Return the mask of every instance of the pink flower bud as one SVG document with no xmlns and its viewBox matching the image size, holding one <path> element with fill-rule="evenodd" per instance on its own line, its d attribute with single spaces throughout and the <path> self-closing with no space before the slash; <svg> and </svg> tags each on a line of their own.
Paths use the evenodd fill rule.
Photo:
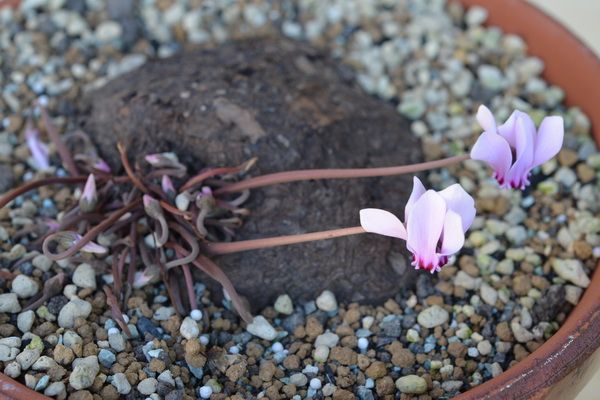
<svg viewBox="0 0 600 400">
<path fill-rule="evenodd" d="M 48 148 L 44 143 L 40 141 L 39 136 L 39 132 L 30 125 L 32 124 L 28 124 L 25 130 L 25 137 L 27 145 L 29 149 L 35 165 L 35 168 L 39 170 L 45 170 L 50 169 Z"/>
<path fill-rule="evenodd" d="M 97 202 L 97 195 L 95 179 L 93 174 L 90 174 L 88 177 L 81 196 L 79 200 L 79 204 L 80 208 L 83 212 L 88 212 L 92 211 L 95 207 Z"/>
</svg>

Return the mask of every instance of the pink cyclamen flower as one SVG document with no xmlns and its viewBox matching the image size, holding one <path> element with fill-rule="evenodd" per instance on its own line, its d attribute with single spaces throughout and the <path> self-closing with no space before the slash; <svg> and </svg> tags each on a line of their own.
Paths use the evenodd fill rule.
<svg viewBox="0 0 600 400">
<path fill-rule="evenodd" d="M 29 149 L 35 165 L 35 168 L 39 170 L 46 170 L 50 168 L 48 148 L 47 145 L 40 141 L 39 136 L 39 132 L 35 129 L 29 124 L 28 124 L 25 130 L 25 137 L 27 145 Z"/>
<path fill-rule="evenodd" d="M 493 115 L 487 107 L 480 105 L 476 117 L 478 122 L 484 130 L 473 147 L 470 155 L 472 159 L 487 162 L 494 170 L 493 176 L 503 188 L 517 188 L 524 189 L 529 183 L 529 176 L 532 169 L 546 162 L 556 155 L 562 147 L 564 132 L 563 118 L 559 116 L 550 116 L 543 119 L 537 131 L 534 122 L 526 113 L 515 110 L 504 124 L 497 126 Z"/>
<path fill-rule="evenodd" d="M 405 207 L 405 220 L 404 224 L 390 212 L 378 209 L 364 209 L 360 211 L 360 219 L 361 225 L 365 231 L 398 238 L 406 240 L 408 249 L 413 255 L 412 265 L 417 269 L 424 269 L 433 273 L 439 271 L 448 261 L 448 257 L 456 253 L 462 248 L 465 238 L 464 234 L 474 220 L 475 214 L 474 199 L 458 184 L 452 185 L 442 191 L 426 190 L 419 178 L 415 177 L 412 193 Z"/>
</svg>

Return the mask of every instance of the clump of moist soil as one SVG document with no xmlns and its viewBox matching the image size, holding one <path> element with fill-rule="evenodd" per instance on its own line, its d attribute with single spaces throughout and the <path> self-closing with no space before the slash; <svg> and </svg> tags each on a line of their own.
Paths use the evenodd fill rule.
<svg viewBox="0 0 600 400">
<path fill-rule="evenodd" d="M 252 157 L 259 157 L 250 175 L 305 168 L 350 168 L 393 165 L 419 162 L 420 146 L 410 134 L 408 124 L 393 107 L 362 92 L 348 69 L 307 45 L 277 37 L 238 41 L 215 48 L 183 53 L 170 58 L 149 62 L 139 69 L 115 80 L 84 98 L 80 105 L 79 126 L 92 137 L 107 160 L 114 166 L 118 165 L 117 141 L 122 141 L 140 157 L 148 153 L 172 150 L 193 169 L 237 165 Z M 286 293 L 299 300 L 312 299 L 324 289 L 332 289 L 342 301 L 376 302 L 392 297 L 404 287 L 414 282 L 415 274 L 399 242 L 362 234 L 361 236 L 226 256 L 218 260 L 241 293 L 247 296 L 254 307 L 264 307 L 280 293 Z M 359 208 L 378 207 L 397 213 L 401 211 L 411 188 L 411 177 L 292 183 L 252 191 L 248 207 L 252 212 L 239 232 L 239 240 L 357 225 Z"/>
</svg>

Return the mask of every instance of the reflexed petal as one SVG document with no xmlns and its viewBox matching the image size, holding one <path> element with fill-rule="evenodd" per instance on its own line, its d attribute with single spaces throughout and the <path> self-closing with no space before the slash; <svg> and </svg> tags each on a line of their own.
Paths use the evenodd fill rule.
<svg viewBox="0 0 600 400">
<path fill-rule="evenodd" d="M 516 159 L 509 171 L 507 178 L 512 187 L 516 187 L 523 188 L 528 182 L 527 176 L 532 168 L 534 155 L 535 137 L 535 127 L 529 116 L 523 114 L 517 118 L 515 125 L 516 139 Z"/>
<path fill-rule="evenodd" d="M 405 223 L 408 223 L 409 215 L 413 206 L 416 202 L 426 191 L 424 186 L 417 176 L 413 176 L 413 188 L 410 196 L 406 204 L 405 209 Z"/>
<path fill-rule="evenodd" d="M 465 239 L 464 234 L 461 217 L 453 211 L 448 211 L 445 217 L 442 236 L 443 236 L 441 246 L 440 255 L 449 256 L 459 251 L 464 244 Z"/>
<path fill-rule="evenodd" d="M 483 132 L 477 140 L 472 149 L 470 155 L 472 159 L 483 161 L 488 163 L 493 168 L 497 178 L 501 184 L 502 184 L 511 165 L 512 161 L 512 153 L 508 142 L 504 138 L 497 134 L 489 132 Z"/>
<path fill-rule="evenodd" d="M 433 190 L 429 190 L 423 194 L 415 204 L 410 213 L 407 223 L 407 247 L 415 256 L 417 264 L 424 268 L 430 265 L 438 265 L 438 259 L 436 249 L 442 232 L 446 210 L 446 204 L 443 198 Z"/>
<path fill-rule="evenodd" d="M 476 117 L 477 121 L 484 131 L 493 132 L 497 132 L 496 122 L 494 117 L 491 111 L 484 105 L 480 105 L 477 112 Z"/>
<path fill-rule="evenodd" d="M 81 251 L 91 253 L 104 254 L 108 251 L 105 247 L 90 241 L 90 242 L 86 243 L 81 249 Z"/>
<path fill-rule="evenodd" d="M 475 217 L 476 212 L 473 198 L 458 184 L 454 184 L 439 192 L 446 202 L 448 210 L 457 214 L 461 218 L 462 228 L 464 233 L 469 228 Z"/>
<path fill-rule="evenodd" d="M 515 148 L 516 146 L 516 142 L 515 123 L 518 115 L 521 111 L 515 110 L 509 117 L 506 122 L 498 127 L 497 132 L 508 142 L 510 147 Z"/>
<path fill-rule="evenodd" d="M 564 125 L 563 118 L 559 116 L 551 116 L 543 119 L 538 131 L 535 141 L 535 145 L 533 166 L 537 166 L 542 164 L 554 157 L 560 150 L 562 146 L 564 134 Z"/>
<path fill-rule="evenodd" d="M 368 232 L 399 238 L 404 240 L 408 237 L 404 226 L 400 220 L 393 214 L 387 211 L 379 209 L 370 208 L 360 210 L 360 222 L 363 229 Z"/>
</svg>

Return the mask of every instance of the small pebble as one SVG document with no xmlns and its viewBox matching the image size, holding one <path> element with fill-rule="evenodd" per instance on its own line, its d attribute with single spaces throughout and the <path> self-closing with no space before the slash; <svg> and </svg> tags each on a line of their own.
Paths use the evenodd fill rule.
<svg viewBox="0 0 600 400">
<path fill-rule="evenodd" d="M 357 343 L 358 347 L 361 351 L 366 351 L 364 350 L 368 349 L 369 343 L 368 339 L 363 337 L 362 337 L 360 338 L 359 338 Z"/>
<path fill-rule="evenodd" d="M 310 388 L 317 390 L 321 389 L 322 385 L 322 383 L 320 379 L 316 378 L 312 378 L 310 381 Z"/>
<path fill-rule="evenodd" d="M 293 304 L 292 300 L 290 296 L 286 294 L 285 294 L 278 296 L 274 304 L 274 309 L 279 313 L 286 315 L 290 315 L 294 312 Z"/>
<path fill-rule="evenodd" d="M 321 310 L 327 312 L 332 312 L 338 309 L 338 305 L 334 293 L 328 290 L 325 290 L 317 297 L 316 302 L 317 307 Z"/>
<path fill-rule="evenodd" d="M 203 314 L 201 310 L 197 309 L 195 309 L 190 312 L 190 317 L 195 321 L 199 321 L 203 318 Z"/>
<path fill-rule="evenodd" d="M 200 397 L 203 399 L 209 399 L 213 392 L 212 388 L 209 386 L 205 386 L 207 385 L 200 387 L 199 392 Z"/>
</svg>

